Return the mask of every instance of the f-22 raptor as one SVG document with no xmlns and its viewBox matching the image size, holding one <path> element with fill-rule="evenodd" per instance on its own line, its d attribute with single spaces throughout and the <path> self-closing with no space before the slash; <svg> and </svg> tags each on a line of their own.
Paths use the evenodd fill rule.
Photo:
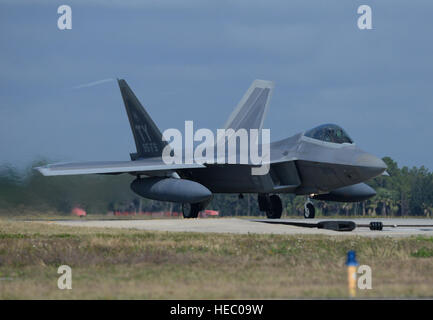
<svg viewBox="0 0 433 320">
<path fill-rule="evenodd" d="M 251 169 L 255 164 L 229 163 L 177 163 L 167 164 L 162 157 L 163 150 L 168 144 L 156 125 L 125 81 L 121 79 L 118 82 L 136 145 L 136 152 L 130 154 L 131 161 L 113 161 L 53 164 L 37 168 L 44 176 L 94 174 L 118 174 L 129 173 L 137 178 L 131 183 L 131 189 L 140 196 L 155 200 L 181 203 L 184 218 L 196 218 L 210 201 L 214 193 L 257 194 L 259 208 L 271 219 L 280 219 L 282 212 L 282 203 L 279 194 L 290 193 L 306 196 L 304 211 L 304 218 L 315 218 L 315 209 L 311 199 L 327 201 L 352 202 L 364 201 L 377 193 L 364 182 L 384 173 L 387 167 L 382 160 L 358 148 L 354 142 L 340 126 L 333 124 L 325 124 L 269 144 L 270 154 L 267 173 L 262 175 L 251 175 Z M 272 81 L 255 80 L 245 94 L 227 121 L 225 128 L 235 130 L 244 129 L 249 130 L 254 129 L 261 130 L 273 91 L 274 85 Z"/>
</svg>

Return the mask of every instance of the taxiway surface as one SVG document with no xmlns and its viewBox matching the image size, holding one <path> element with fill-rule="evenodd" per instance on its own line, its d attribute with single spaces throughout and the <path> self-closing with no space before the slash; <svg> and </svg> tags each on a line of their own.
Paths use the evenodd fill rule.
<svg viewBox="0 0 433 320">
<path fill-rule="evenodd" d="M 264 234 L 290 234 L 294 235 L 309 234 L 315 234 L 345 236 L 349 236 L 353 235 L 374 237 L 387 236 L 397 237 L 418 235 L 433 236 L 433 219 L 337 219 L 340 220 L 353 221 L 358 225 L 367 225 L 372 221 L 380 221 L 385 225 L 382 231 L 373 231 L 366 227 L 358 227 L 352 231 L 342 232 L 323 229 L 296 226 L 274 223 L 264 223 L 265 219 L 252 220 L 235 218 L 212 218 L 210 219 L 160 219 L 138 220 L 70 220 L 54 221 L 54 223 L 67 226 L 86 227 L 118 228 L 161 231 L 184 232 L 201 232 L 245 234 L 249 233 Z M 305 222 L 314 224 L 321 221 L 329 220 L 331 219 L 278 219 L 271 222 Z"/>
</svg>

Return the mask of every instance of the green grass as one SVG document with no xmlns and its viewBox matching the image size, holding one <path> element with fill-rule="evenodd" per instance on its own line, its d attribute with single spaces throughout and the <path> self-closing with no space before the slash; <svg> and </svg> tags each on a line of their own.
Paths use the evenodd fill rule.
<svg viewBox="0 0 433 320">
<path fill-rule="evenodd" d="M 414 252 L 412 254 L 413 257 L 424 258 L 429 258 L 433 257 L 433 249 L 429 248 L 422 247 Z"/>
<path fill-rule="evenodd" d="M 244 235 L 230 234 L 156 232 L 120 229 L 87 228 L 60 226 L 53 223 L 0 220 L 0 299 L 103 299 L 107 298 L 146 299 L 265 299 L 327 297 L 347 297 L 347 277 L 345 263 L 347 250 L 356 250 L 359 263 L 371 266 L 373 273 L 373 290 L 358 291 L 358 297 L 433 297 L 433 237 L 383 238 L 350 237 L 269 235 L 250 234 Z M 72 290 L 58 290 L 57 285 L 57 268 L 62 264 L 70 265 L 73 273 Z"/>
</svg>

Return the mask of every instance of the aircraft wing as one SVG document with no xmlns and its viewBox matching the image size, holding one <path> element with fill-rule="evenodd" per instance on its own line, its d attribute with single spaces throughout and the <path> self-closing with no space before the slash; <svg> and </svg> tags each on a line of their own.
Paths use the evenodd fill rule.
<svg viewBox="0 0 433 320">
<path fill-rule="evenodd" d="M 108 174 L 133 173 L 140 173 L 144 174 L 149 173 L 154 173 L 164 171 L 170 171 L 183 169 L 200 168 L 205 168 L 205 166 L 197 163 L 191 164 L 165 164 L 160 157 L 158 158 L 149 158 L 141 160 L 131 161 L 111 161 L 89 162 L 65 163 L 53 164 L 35 168 L 36 169 L 45 176 L 71 175 L 92 174 Z"/>
<path fill-rule="evenodd" d="M 260 80 L 255 80 L 245 94 L 229 118 L 225 126 L 225 130 L 230 128 L 236 131 L 239 129 L 255 129 L 262 130 L 263 124 L 272 94 L 274 88 L 274 84 L 272 81 Z"/>
</svg>

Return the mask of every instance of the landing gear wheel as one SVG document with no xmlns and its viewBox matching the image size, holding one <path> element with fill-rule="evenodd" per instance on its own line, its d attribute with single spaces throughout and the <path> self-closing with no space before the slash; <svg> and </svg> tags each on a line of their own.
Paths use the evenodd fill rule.
<svg viewBox="0 0 433 320">
<path fill-rule="evenodd" d="M 307 201 L 304 205 L 304 218 L 309 219 L 313 219 L 315 216 L 315 208 L 312 202 L 311 201 Z"/>
<path fill-rule="evenodd" d="M 200 208 L 199 204 L 182 203 L 182 209 L 183 217 L 186 218 L 197 218 L 200 210 Z"/>
<path fill-rule="evenodd" d="M 272 219 L 279 219 L 281 218 L 282 210 L 282 203 L 280 197 L 277 195 L 271 195 L 269 198 L 269 210 L 266 211 L 267 218 Z"/>
<path fill-rule="evenodd" d="M 263 212 L 263 211 L 266 212 L 270 211 L 270 202 L 269 195 L 267 194 L 258 194 L 258 202 L 259 210 Z"/>
</svg>

